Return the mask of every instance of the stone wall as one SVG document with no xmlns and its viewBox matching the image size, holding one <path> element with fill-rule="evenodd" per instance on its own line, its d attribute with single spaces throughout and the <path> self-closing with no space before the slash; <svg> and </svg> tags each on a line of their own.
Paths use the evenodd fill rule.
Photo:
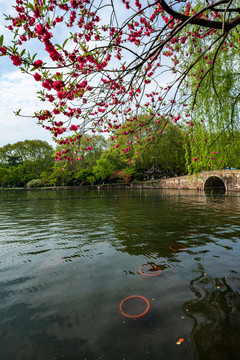
<svg viewBox="0 0 240 360">
<path fill-rule="evenodd" d="M 151 188 L 174 189 L 179 189 L 200 190 L 204 191 L 205 184 L 208 179 L 211 178 L 214 180 L 214 178 L 218 178 L 222 180 L 224 184 L 227 191 L 240 191 L 240 170 L 222 170 L 220 171 L 215 171 L 203 172 L 196 175 L 190 175 L 159 180 L 155 181 L 148 181 L 143 183 L 142 186 L 144 188 Z"/>
</svg>

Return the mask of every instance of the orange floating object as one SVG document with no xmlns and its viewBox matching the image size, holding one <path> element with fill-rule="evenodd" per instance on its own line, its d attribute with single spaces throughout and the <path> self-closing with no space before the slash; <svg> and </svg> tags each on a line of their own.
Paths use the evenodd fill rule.
<svg viewBox="0 0 240 360">
<path fill-rule="evenodd" d="M 149 301 L 144 297 L 139 295 L 133 295 L 124 299 L 120 304 L 120 312 L 125 316 L 129 318 L 137 318 L 141 317 L 147 313 L 150 307 Z M 134 302 L 135 303 L 140 300 L 143 304 L 144 304 L 145 308 L 144 310 L 138 313 L 132 313 L 132 314 L 128 312 L 123 308 L 127 306 L 127 304 L 130 304 L 130 307 L 134 307 L 134 312 L 135 310 Z"/>
<path fill-rule="evenodd" d="M 139 273 L 144 276 L 158 276 L 161 272 L 162 271 L 161 268 L 155 265 L 151 265 L 147 264 L 149 265 L 142 265 L 139 269 Z"/>
<path fill-rule="evenodd" d="M 178 340 L 180 343 L 184 342 L 184 340 L 185 339 L 181 338 Z"/>
<path fill-rule="evenodd" d="M 169 246 L 170 249 L 174 251 L 184 251 L 188 250 L 186 246 L 181 244 L 173 244 Z"/>
</svg>

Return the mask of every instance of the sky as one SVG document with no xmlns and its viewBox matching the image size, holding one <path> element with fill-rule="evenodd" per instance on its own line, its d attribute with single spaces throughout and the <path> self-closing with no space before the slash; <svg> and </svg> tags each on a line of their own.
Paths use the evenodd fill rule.
<svg viewBox="0 0 240 360">
<path fill-rule="evenodd" d="M 0 147 L 20 141 L 38 139 L 48 141 L 53 147 L 55 143 L 52 139 L 52 136 L 50 132 L 44 129 L 36 123 L 36 120 L 31 117 L 33 113 L 43 107 L 44 103 L 39 101 L 36 94 L 37 90 L 42 89 L 41 84 L 33 80 L 33 78 L 26 74 L 21 73 L 18 67 L 14 66 L 11 61 L 7 56 L 2 56 L 0 59 L 0 110 L 0 123 L 1 127 L 0 136 Z M 10 42 L 10 32 L 5 29 L 6 22 L 3 14 L 15 14 L 11 6 L 15 4 L 15 0 L 0 0 L 0 35 L 4 34 L 4 43 L 9 44 Z M 113 5 L 118 5 L 118 16 L 123 19 L 125 15 L 123 9 L 121 0 L 117 0 Z M 161 82 L 166 84 L 170 80 L 169 76 L 163 75 L 161 77 Z M 28 116 L 24 117 L 15 116 L 13 112 L 18 110 L 21 109 L 21 114 Z M 58 29 L 58 36 L 62 38 L 64 29 Z M 33 53 L 37 52 L 38 48 L 34 49 Z M 108 15 L 107 18 L 102 20 L 107 21 Z"/>
<path fill-rule="evenodd" d="M 0 96 L 0 123 L 1 127 L 0 136 L 0 147 L 20 141 L 38 139 L 48 141 L 53 147 L 55 143 L 52 139 L 52 134 L 37 124 L 35 119 L 31 118 L 31 114 L 32 114 L 44 105 L 39 101 L 36 94 L 37 90 L 42 89 L 39 83 L 33 80 L 29 75 L 21 73 L 18 67 L 14 66 L 11 61 L 7 56 L 2 56 L 0 59 L 0 87 L 1 91 Z M 15 0 L 0 0 L 0 35 L 4 34 L 4 43 L 9 44 L 11 33 L 5 28 L 6 22 L 3 14 L 16 14 L 12 8 L 15 3 Z M 20 117 L 14 115 L 14 111 L 20 110 L 21 108 L 21 114 L 28 116 L 29 117 Z M 64 35 L 60 25 L 60 34 L 58 26 L 58 36 Z"/>
<path fill-rule="evenodd" d="M 38 101 L 36 95 L 37 87 L 34 81 L 26 75 L 22 74 L 18 69 L 14 69 L 11 64 L 7 64 L 3 69 L 1 66 L 0 75 L 0 87 L 1 91 L 0 100 L 0 107 L 1 111 L 0 116 L 1 129 L 0 134 L 0 147 L 1 147 L 9 143 L 14 143 L 19 141 L 40 139 L 41 140 L 45 140 L 53 144 L 50 133 L 37 124 L 35 119 L 30 116 L 32 114 L 38 109 Z M 29 116 L 30 117 L 21 117 L 13 115 L 15 110 L 22 109 L 22 114 Z"/>
<path fill-rule="evenodd" d="M 43 107 L 43 103 L 38 100 L 36 92 L 42 88 L 40 84 L 34 80 L 29 75 L 21 73 L 18 67 L 14 66 L 11 60 L 6 56 L 2 56 L 0 59 L 0 110 L 0 124 L 1 128 L 0 135 L 0 147 L 20 141 L 38 139 L 47 141 L 53 146 L 55 145 L 50 132 L 44 129 L 36 123 L 36 119 L 31 118 L 31 114 Z M 15 0 L 0 0 L 0 35 L 4 34 L 4 43 L 10 44 L 10 39 L 11 33 L 5 27 L 7 23 L 3 14 L 16 14 L 12 7 L 15 4 Z M 14 116 L 14 111 L 20 110 L 21 108 L 21 114 L 28 116 L 26 117 Z M 64 36 L 63 30 L 60 25 L 57 35 L 59 38 Z M 32 53 L 39 52 L 39 47 L 30 52 Z M 43 57 L 36 57 L 43 60 L 47 53 L 44 53 Z M 49 57 L 47 60 L 49 65 Z"/>
<path fill-rule="evenodd" d="M 52 136 L 49 131 L 44 130 L 41 126 L 37 124 L 35 120 L 30 117 L 21 117 L 15 116 L 13 111 L 16 111 L 21 108 L 22 110 L 22 114 L 29 116 L 39 109 L 39 103 L 36 92 L 40 86 L 31 78 L 27 75 L 21 73 L 17 67 L 13 66 L 12 62 L 5 56 L 1 56 L 0 59 L 0 121 L 0 147 L 20 141 L 38 139 L 47 141 L 53 146 Z M 11 6 L 16 2 L 13 0 L 0 0 L 0 35 L 4 33 L 4 40 L 7 42 L 9 36 L 8 31 L 4 28 L 4 24 L 6 24 L 3 13 L 8 14 L 12 12 Z"/>
</svg>

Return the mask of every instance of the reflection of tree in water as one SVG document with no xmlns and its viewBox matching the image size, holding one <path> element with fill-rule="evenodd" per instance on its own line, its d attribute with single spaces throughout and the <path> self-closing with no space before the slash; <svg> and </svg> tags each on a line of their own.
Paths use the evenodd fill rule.
<svg viewBox="0 0 240 360">
<path fill-rule="evenodd" d="M 190 289 L 198 297 L 184 304 L 188 316 L 192 317 L 194 321 L 194 326 L 192 334 L 196 349 L 197 359 L 202 360 L 215 360 L 219 359 L 224 360 L 239 360 L 240 356 L 240 306 L 239 287 L 240 278 L 236 277 L 228 278 L 229 277 L 217 278 L 213 278 L 204 273 L 202 266 L 198 266 L 202 274 L 190 282 Z"/>
</svg>

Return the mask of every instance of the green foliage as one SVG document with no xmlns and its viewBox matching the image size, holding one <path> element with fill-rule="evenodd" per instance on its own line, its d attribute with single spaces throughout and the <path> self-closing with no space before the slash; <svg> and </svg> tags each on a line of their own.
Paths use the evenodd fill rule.
<svg viewBox="0 0 240 360">
<path fill-rule="evenodd" d="M 192 126 L 186 125 L 186 132 L 189 131 L 186 141 L 185 146 L 187 166 L 189 172 L 197 172 L 202 170 L 217 169 L 228 166 L 239 167 L 239 138 L 240 124 L 239 120 L 240 100 L 240 95 L 239 91 L 240 85 L 239 75 L 240 67 L 239 62 L 240 48 L 238 28 L 234 28 L 228 38 L 221 37 L 217 40 L 219 34 L 217 31 L 213 36 L 216 40 L 217 46 L 210 48 L 206 56 L 202 56 L 191 71 L 189 71 L 181 96 L 189 99 L 188 104 L 189 113 L 187 118 L 182 117 L 184 120 L 192 122 Z M 190 37 L 186 43 L 186 50 L 192 56 L 187 58 L 182 64 L 182 70 L 187 69 L 199 56 L 202 51 L 207 45 L 206 40 L 198 41 Z M 194 26 L 191 27 L 193 32 Z"/>
<path fill-rule="evenodd" d="M 6 187 L 8 185 L 9 177 L 9 170 L 6 168 L 0 167 L 0 183 L 1 187 Z"/>
<path fill-rule="evenodd" d="M 26 186 L 29 188 L 39 187 L 43 184 L 42 183 L 41 179 L 32 179 L 32 180 L 28 182 Z"/>
<path fill-rule="evenodd" d="M 184 142 L 184 134 L 182 130 L 177 124 L 173 124 L 168 120 L 165 125 L 163 131 L 159 133 L 159 120 L 157 117 L 155 123 L 150 122 L 150 117 L 142 115 L 136 121 L 143 123 L 142 129 L 141 138 L 135 138 L 134 135 L 129 135 L 127 139 L 125 135 L 118 134 L 118 138 L 113 142 L 115 146 L 108 150 L 108 158 L 116 159 L 115 163 L 120 164 L 120 169 L 125 168 L 127 159 L 129 159 L 130 167 L 134 174 L 133 176 L 139 180 L 143 180 L 145 171 L 153 167 L 153 166 L 161 171 L 163 175 L 172 176 L 176 174 L 179 175 L 186 172 L 185 161 L 185 151 L 183 146 Z M 154 139 L 149 139 L 149 132 L 154 133 Z M 125 147 L 128 150 L 124 153 L 121 149 Z M 138 124 L 131 124 L 132 128 Z M 116 148 L 116 143 L 120 146 Z M 134 143 L 134 149 L 132 146 Z"/>
<path fill-rule="evenodd" d="M 93 167 L 93 173 L 95 177 L 98 181 L 100 179 L 103 181 L 107 179 L 112 173 L 113 169 L 113 165 L 112 164 L 107 158 L 102 157 L 98 160 L 97 161 L 96 166 Z"/>
<path fill-rule="evenodd" d="M 75 161 L 71 164 L 75 171 L 80 168 L 84 169 L 92 167 L 95 165 L 97 160 L 101 157 L 102 153 L 106 150 L 107 146 L 107 140 L 103 136 L 99 135 L 95 135 L 91 138 L 91 142 L 92 150 L 86 150 L 89 146 L 90 137 L 86 135 L 81 138 L 81 140 L 79 143 L 74 145 L 68 152 L 64 153 L 66 146 L 64 145 L 58 145 L 56 149 L 56 155 L 61 157 L 59 163 L 61 167 L 65 164 L 67 157 L 73 157 L 73 153 L 80 157 L 81 157 L 81 161 L 77 162 Z"/>
<path fill-rule="evenodd" d="M 183 134 L 181 130 L 178 125 L 174 125 L 169 122 L 165 127 L 164 131 L 160 134 L 157 134 L 155 141 L 143 146 L 139 149 L 139 159 L 136 163 L 137 168 L 147 170 L 154 166 L 158 169 L 164 174 L 170 176 L 179 175 L 186 172 L 185 165 L 184 151 L 182 146 L 183 142 Z"/>
<path fill-rule="evenodd" d="M 79 170 L 75 176 L 77 183 L 77 184 L 81 185 L 80 184 L 84 185 L 85 184 L 91 184 L 95 182 L 97 180 L 93 177 L 93 173 L 91 169 L 89 168 L 87 169 L 83 169 Z"/>
<path fill-rule="evenodd" d="M 88 176 L 86 179 L 86 184 L 91 184 L 92 185 L 96 182 L 96 178 L 93 176 Z"/>
<path fill-rule="evenodd" d="M 16 165 L 22 164 L 22 160 L 21 156 L 8 156 L 8 157 L 7 161 L 9 166 L 11 167 L 12 166 L 18 166 Z"/>
<path fill-rule="evenodd" d="M 39 140 L 27 140 L 12 144 L 8 144 L 0 148 L 0 164 L 1 168 L 0 175 L 0 182 L 2 186 L 23 186 L 31 180 L 34 179 L 39 178 L 43 170 L 49 173 L 51 170 L 53 163 L 53 148 L 47 142 Z"/>
<path fill-rule="evenodd" d="M 12 165 L 15 166 L 19 162 L 28 160 L 32 162 L 35 161 L 43 161 L 50 158 L 53 154 L 53 150 L 52 146 L 45 141 L 39 140 L 24 140 L 26 141 L 21 141 L 14 144 L 8 144 L 0 148 L 0 160 L 2 164 L 8 165 L 9 162 L 8 159 L 11 158 L 18 160 Z"/>
<path fill-rule="evenodd" d="M 204 123 L 199 124 L 198 134 L 191 128 L 188 136 L 185 135 L 187 128 L 168 122 L 162 133 L 156 133 L 154 141 L 136 143 L 136 149 L 124 153 L 114 144 L 126 141 L 126 137 L 120 134 L 114 143 L 110 141 L 106 149 L 107 140 L 103 140 L 98 153 L 89 151 L 83 155 L 83 160 L 71 164 L 62 160 L 53 165 L 52 152 L 49 151 L 49 157 L 45 154 L 42 160 L 35 156 L 30 157 L 26 155 L 22 163 L 12 163 L 11 167 L 8 160 L 9 156 L 17 156 L 10 152 L 8 146 L 0 148 L 0 187 L 27 186 L 74 186 L 96 184 L 108 181 L 113 182 L 127 183 L 131 181 L 142 181 L 152 177 L 159 177 L 172 176 L 212 169 L 221 169 L 227 167 L 240 168 L 240 130 L 227 131 L 222 135 L 221 130 L 209 131 L 209 127 Z M 197 135 L 204 141 L 194 141 Z M 126 161 L 130 161 L 130 165 L 126 165 Z M 147 171 L 153 168 L 153 173 Z M 149 136 L 143 132 L 142 136 Z M 15 148 L 13 143 L 10 148 Z M 128 141 L 132 141 L 130 135 Z M 125 147 L 130 146 L 126 142 Z M 193 158 L 198 159 L 194 163 Z M 35 183 L 36 179 L 40 181 Z"/>
<path fill-rule="evenodd" d="M 73 170 L 72 171 L 70 167 L 65 167 L 67 168 L 54 168 L 53 172 L 51 174 L 48 179 L 49 183 L 49 185 L 54 186 L 72 186 L 76 185 L 75 174 Z"/>
</svg>

